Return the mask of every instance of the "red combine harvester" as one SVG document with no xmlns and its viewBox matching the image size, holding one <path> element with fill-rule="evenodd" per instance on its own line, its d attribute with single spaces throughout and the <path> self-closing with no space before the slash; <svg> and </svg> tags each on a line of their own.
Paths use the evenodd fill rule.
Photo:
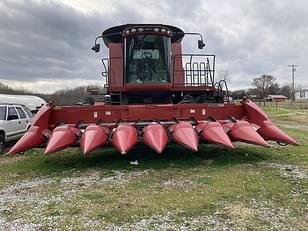
<svg viewBox="0 0 308 231">
<path fill-rule="evenodd" d="M 104 105 L 82 106 L 55 106 L 49 103 L 42 107 L 35 117 L 31 127 L 25 135 L 10 149 L 9 153 L 13 154 L 37 147 L 46 146 L 45 153 L 47 154 L 58 151 L 70 146 L 80 146 L 83 152 L 87 154 L 109 142 L 123 154 L 127 152 L 139 142 L 143 142 L 158 153 L 162 153 L 169 139 L 195 152 L 198 148 L 199 138 L 204 142 L 222 145 L 228 148 L 234 148 L 232 141 L 239 141 L 266 147 L 271 147 L 265 140 L 273 140 L 279 143 L 297 145 L 296 141 L 277 128 L 263 111 L 249 99 L 243 99 L 240 104 L 230 103 L 227 86 L 225 80 L 215 81 L 215 55 L 201 54 L 183 54 L 181 41 L 185 35 L 199 36 L 198 49 L 205 47 L 201 34 L 197 33 L 185 33 L 180 29 L 173 26 L 157 24 L 128 24 L 110 28 L 104 31 L 95 41 L 94 51 L 99 53 L 100 45 L 97 41 L 101 37 L 109 50 L 109 59 L 102 59 L 104 69 L 102 74 L 106 79 L 106 92 Z"/>
</svg>

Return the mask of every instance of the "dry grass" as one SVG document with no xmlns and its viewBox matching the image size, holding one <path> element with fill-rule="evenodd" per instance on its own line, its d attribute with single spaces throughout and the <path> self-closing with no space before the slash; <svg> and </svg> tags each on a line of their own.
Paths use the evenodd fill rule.
<svg viewBox="0 0 308 231">
<path fill-rule="evenodd" d="M 130 166 L 129 161 L 132 157 L 124 156 L 109 148 L 99 150 L 88 156 L 83 156 L 77 148 L 71 148 L 49 156 L 43 156 L 42 150 L 36 149 L 14 157 L 0 156 L 0 230 L 82 230 L 86 229 L 97 230 L 266 230 L 303 230 L 307 227 L 308 175 L 308 132 L 302 129 L 288 128 L 286 131 L 300 142 L 300 147 L 281 147 L 276 145 L 269 149 L 252 146 L 239 146 L 234 150 L 228 150 L 213 146 L 201 145 L 199 153 L 192 153 L 179 146 L 169 145 L 164 154 L 159 156 L 144 146 L 137 146 L 130 155 L 138 154 L 139 166 Z M 270 109 L 271 118 L 280 124 L 285 124 L 288 120 L 298 124 L 298 118 L 294 118 L 293 111 L 283 109 L 278 112 Z M 301 121 L 300 125 L 308 125 L 307 122 Z"/>
</svg>

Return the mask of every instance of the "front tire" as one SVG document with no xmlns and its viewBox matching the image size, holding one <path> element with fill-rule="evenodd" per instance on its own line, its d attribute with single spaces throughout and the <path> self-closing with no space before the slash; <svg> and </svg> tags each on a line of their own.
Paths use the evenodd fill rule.
<svg viewBox="0 0 308 231">
<path fill-rule="evenodd" d="M 1 154 L 4 150 L 5 146 L 5 138 L 4 134 L 0 134 L 0 152 Z"/>
</svg>

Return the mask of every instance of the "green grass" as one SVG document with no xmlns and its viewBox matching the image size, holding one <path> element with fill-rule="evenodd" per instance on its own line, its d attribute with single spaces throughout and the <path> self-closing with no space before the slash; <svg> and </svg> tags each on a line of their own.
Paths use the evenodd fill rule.
<svg viewBox="0 0 308 231">
<path fill-rule="evenodd" d="M 0 188 L 2 196 L 0 200 L 0 218 L 8 222 L 13 222 L 19 219 L 28 224 L 40 224 L 40 230 L 57 228 L 61 230 L 72 229 L 112 229 L 135 230 L 142 218 L 149 223 L 143 230 L 152 229 L 160 230 L 164 229 L 175 230 L 185 223 L 189 229 L 221 228 L 223 224 L 235 230 L 245 228 L 255 230 L 269 229 L 273 227 L 305 229 L 307 225 L 307 201 L 308 183 L 307 179 L 308 157 L 308 130 L 281 127 L 284 131 L 298 140 L 301 146 L 289 146 L 283 147 L 275 145 L 269 149 L 253 146 L 239 145 L 235 150 L 229 150 L 210 145 L 200 145 L 199 153 L 192 153 L 177 145 L 169 144 L 163 155 L 157 155 L 143 145 L 136 146 L 128 155 L 121 155 L 111 147 L 98 150 L 88 156 L 84 156 L 77 148 L 71 148 L 45 157 L 41 149 L 35 149 L 14 157 L 0 156 Z M 287 121 L 298 124 L 297 113 L 306 117 L 308 112 L 301 110 L 295 111 L 284 109 L 265 108 L 265 110 L 276 123 L 283 124 Z M 136 166 L 129 165 L 129 161 L 137 158 L 140 164 Z M 296 169 L 291 171 L 284 169 L 284 165 L 291 165 Z M 279 168 L 270 167 L 273 163 L 283 167 Z M 298 178 L 297 174 L 304 174 L 305 178 Z M 215 220 L 215 225 L 211 224 L 210 219 Z M 300 124 L 308 125 L 307 121 Z"/>
</svg>

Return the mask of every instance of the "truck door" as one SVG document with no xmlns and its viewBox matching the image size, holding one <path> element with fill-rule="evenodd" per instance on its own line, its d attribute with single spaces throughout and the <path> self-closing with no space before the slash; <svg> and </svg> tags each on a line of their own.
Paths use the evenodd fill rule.
<svg viewBox="0 0 308 231">
<path fill-rule="evenodd" d="M 7 120 L 7 139 L 8 141 L 13 140 L 18 138 L 23 134 L 21 122 L 20 122 L 18 114 L 14 106 L 10 106 L 8 107 Z"/>
<path fill-rule="evenodd" d="M 22 126 L 20 126 L 21 132 L 26 132 L 28 124 L 29 124 L 29 119 L 21 106 L 15 106 L 16 109 L 18 113 L 20 121 L 20 125 Z"/>
</svg>

